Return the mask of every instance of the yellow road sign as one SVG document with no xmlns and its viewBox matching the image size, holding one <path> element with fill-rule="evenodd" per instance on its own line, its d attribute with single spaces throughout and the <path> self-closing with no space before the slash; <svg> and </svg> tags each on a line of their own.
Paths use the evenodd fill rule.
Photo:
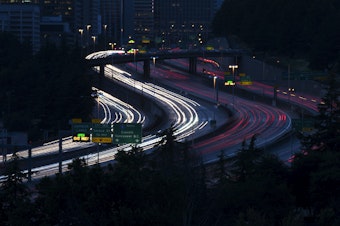
<svg viewBox="0 0 340 226">
<path fill-rule="evenodd" d="M 112 138 L 108 137 L 92 137 L 92 142 L 97 143 L 112 143 Z"/>
</svg>

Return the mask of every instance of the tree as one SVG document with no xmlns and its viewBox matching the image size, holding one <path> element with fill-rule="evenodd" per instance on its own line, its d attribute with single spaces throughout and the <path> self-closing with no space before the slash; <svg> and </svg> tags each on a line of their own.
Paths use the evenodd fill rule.
<svg viewBox="0 0 340 226">
<path fill-rule="evenodd" d="M 322 99 L 323 103 L 318 105 L 319 113 L 315 118 L 315 130 L 311 133 L 300 133 L 303 153 L 297 154 L 293 161 L 292 168 L 291 183 L 292 193 L 296 198 L 296 205 L 309 211 L 309 216 L 312 222 L 316 222 L 327 217 L 324 211 L 333 212 L 335 217 L 338 212 L 340 199 L 339 194 L 339 189 L 340 176 L 339 163 L 340 132 L 339 128 L 340 110 L 340 99 L 338 86 L 335 80 L 331 73 L 330 82 L 325 95 Z M 339 218 L 332 217 L 334 219 L 328 219 L 329 223 L 335 222 L 339 222 Z M 321 213 L 322 217 L 319 217 Z"/>
<path fill-rule="evenodd" d="M 263 153 L 263 149 L 255 147 L 255 143 L 256 139 L 256 135 L 253 135 L 251 139 L 248 147 L 245 139 L 242 143 L 242 148 L 238 151 L 234 157 L 230 158 L 229 162 L 230 161 L 232 161 L 231 170 L 231 175 L 238 181 L 244 181 L 255 172 L 255 167 Z"/>
<path fill-rule="evenodd" d="M 166 213 L 171 216 L 165 223 L 172 225 L 190 225 L 194 222 L 200 222 L 201 217 L 198 213 L 201 208 L 201 204 L 205 203 L 206 200 L 204 195 L 206 187 L 204 179 L 205 175 L 204 169 L 201 168 L 201 160 L 195 153 L 190 151 L 188 143 L 183 143 L 176 141 L 173 127 L 171 127 L 160 134 L 163 138 L 160 144 L 151 157 L 150 165 L 155 173 L 151 188 L 157 201 L 164 204 L 159 207 L 163 216 Z"/>
<path fill-rule="evenodd" d="M 0 99 L 3 100 L 0 106 L 0 117 L 3 122 L 5 127 L 10 131 L 23 131 L 28 132 L 30 141 L 36 141 L 42 138 L 42 130 L 49 131 L 52 136 L 57 134 L 58 129 L 69 129 L 69 120 L 73 118 L 83 118 L 86 122 L 91 116 L 93 107 L 95 102 L 91 95 L 91 79 L 86 70 L 85 60 L 81 58 L 78 50 L 64 45 L 57 47 L 50 44 L 43 46 L 37 54 L 33 55 L 28 51 L 29 47 L 19 42 L 15 37 L 5 33 L 0 33 Z"/>
<path fill-rule="evenodd" d="M 339 59 L 339 55 L 340 47 L 339 42 L 340 32 L 337 23 L 340 19 L 340 3 L 336 0 L 325 0 L 322 5 L 318 0 L 302 0 L 298 1 L 292 0 L 278 0 L 274 1 L 262 0 L 255 1 L 243 0 L 225 0 L 213 19 L 212 26 L 213 33 L 218 36 L 224 36 L 231 42 L 233 36 L 242 42 L 246 44 L 246 48 L 256 51 L 264 51 L 285 57 L 304 58 L 309 62 L 310 69 L 315 70 L 334 69 Z M 241 48 L 237 45 L 234 45 L 235 48 Z"/>
<path fill-rule="evenodd" d="M 212 190 L 212 202 L 209 213 L 212 217 L 209 218 L 211 224 L 221 224 L 228 222 L 232 225 L 245 225 L 251 221 L 253 224 L 266 225 L 274 225 L 283 220 L 284 216 L 288 216 L 293 206 L 293 198 L 290 194 L 287 184 L 288 172 L 288 168 L 275 156 L 264 153 L 262 149 L 255 146 L 256 136 L 253 136 L 248 144 L 244 141 L 240 150 L 234 156 L 224 160 L 229 165 L 224 165 L 228 172 L 229 176 L 219 182 Z"/>
<path fill-rule="evenodd" d="M 0 192 L 0 200 L 1 208 L 0 221 L 5 225 L 34 225 L 34 222 L 32 222 L 34 212 L 33 210 L 33 206 L 29 198 L 30 194 L 28 187 L 25 183 L 27 179 L 27 174 L 22 172 L 20 169 L 19 164 L 20 157 L 14 153 L 11 158 L 6 164 L 4 176 L 6 179 L 1 183 Z"/>
<path fill-rule="evenodd" d="M 322 99 L 322 103 L 318 105 L 319 114 L 315 118 L 315 130 L 313 133 L 309 134 L 300 133 L 300 138 L 302 142 L 302 148 L 305 152 L 309 153 L 313 151 L 340 151 L 340 92 L 338 84 L 335 78 L 335 74 L 330 73 L 329 85 L 327 86 L 325 95 Z"/>
</svg>

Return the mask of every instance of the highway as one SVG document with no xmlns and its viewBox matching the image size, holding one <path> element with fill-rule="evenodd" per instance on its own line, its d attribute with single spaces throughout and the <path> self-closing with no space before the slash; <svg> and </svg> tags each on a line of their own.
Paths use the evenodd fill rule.
<svg viewBox="0 0 340 226">
<path fill-rule="evenodd" d="M 129 89 L 142 95 L 148 96 L 150 101 L 155 101 L 166 109 L 169 116 L 170 120 L 167 126 L 172 126 L 175 132 L 174 136 L 175 135 L 179 141 L 184 139 L 197 131 L 203 128 L 207 125 L 208 121 L 208 117 L 211 113 L 205 107 L 201 105 L 197 102 L 193 100 L 166 89 L 153 83 L 139 81 L 132 78 L 132 76 L 124 76 L 130 73 L 121 73 L 121 71 L 115 67 L 111 65 L 107 65 L 105 68 L 105 76 L 112 79 L 117 83 Z"/>
<path fill-rule="evenodd" d="M 320 97 L 308 95 L 308 94 L 293 90 L 289 91 L 282 88 L 277 90 L 277 99 L 287 103 L 290 105 L 290 109 L 286 109 L 287 114 L 294 118 L 302 118 L 303 120 L 305 114 L 310 115 L 316 115 L 318 110 L 316 105 L 323 103 Z M 262 141 L 262 146 L 265 150 L 273 153 L 280 157 L 283 161 L 287 161 L 295 153 L 300 151 L 300 142 L 291 132 L 288 137 L 288 141 L 284 143 L 275 141 L 276 145 L 269 147 L 270 143 L 270 139 L 266 139 L 265 137 L 271 137 L 270 131 L 274 128 L 272 126 L 268 126 L 263 133 L 265 139 L 258 140 L 258 145 L 261 146 Z M 249 99 L 256 100 L 261 100 L 257 97 L 266 96 L 273 99 L 274 91 L 274 86 L 263 83 L 254 81 L 252 85 L 241 85 L 240 82 L 236 82 L 237 89 L 242 89 L 254 94 L 254 96 Z M 216 82 L 224 82 L 224 71 L 220 68 L 216 62 L 208 64 L 205 62 L 197 65 L 197 67 L 201 69 L 205 68 L 211 74 L 210 83 L 213 81 L 213 75 L 220 79 Z M 187 62 L 179 59 L 172 60 L 167 60 L 167 65 L 174 65 L 178 68 L 179 66 L 183 72 L 187 66 Z M 242 109 L 243 105 L 238 105 L 238 110 Z M 191 75 L 190 79 L 194 79 L 196 77 Z M 242 99 L 237 97 L 237 100 Z M 284 82 L 288 83 L 290 82 L 286 81 Z"/>
<path fill-rule="evenodd" d="M 251 101 L 234 96 L 222 90 L 216 90 L 216 85 L 214 89 L 213 79 L 210 84 L 203 83 L 200 77 L 194 76 L 163 65 L 159 65 L 152 68 L 151 79 L 158 83 L 174 88 L 179 92 L 188 94 L 209 101 L 211 110 L 215 110 L 217 105 L 222 106 L 227 106 L 233 111 L 233 115 L 226 124 L 218 122 L 225 119 L 220 115 L 212 116 L 222 128 L 219 128 L 220 132 L 217 135 L 205 140 L 196 142 L 192 145 L 192 149 L 201 156 L 205 162 L 210 162 L 215 161 L 223 149 L 226 155 L 231 155 L 241 148 L 241 143 L 245 140 L 249 141 L 253 134 L 257 136 L 256 146 L 265 148 L 270 144 L 278 140 L 284 135 L 290 132 L 292 126 L 290 116 L 280 109 L 256 102 Z M 291 152 L 282 157 L 288 159 Z M 132 71 L 134 67 L 134 64 L 129 64 Z M 140 65 L 136 68 L 140 69 Z"/>
<path fill-rule="evenodd" d="M 309 113 L 314 114 L 318 111 L 317 104 L 321 104 L 323 103 L 321 98 L 317 96 L 314 96 L 304 93 L 303 90 L 296 91 L 289 80 L 283 81 L 276 78 L 280 76 L 275 76 L 276 84 L 277 87 L 282 87 L 276 89 L 278 99 L 284 100 L 292 105 L 296 105 L 303 106 Z M 263 82 L 256 81 L 256 79 L 252 81 L 252 85 L 243 85 L 239 82 L 240 76 L 235 75 L 237 89 L 241 89 L 246 90 L 252 93 L 262 95 L 273 97 L 274 93 L 274 86 L 267 84 Z M 221 83 L 224 83 L 224 77 L 226 70 L 221 67 L 216 61 L 210 60 L 205 59 L 203 64 L 200 60 L 197 66 L 197 71 L 201 72 L 205 69 L 207 75 L 212 77 L 216 76 L 218 81 Z M 171 60 L 166 60 L 167 64 L 172 65 L 179 67 L 184 71 L 188 66 L 188 62 L 182 59 L 173 59 Z"/>
<path fill-rule="evenodd" d="M 144 123 L 145 117 L 140 111 L 136 109 L 132 106 L 95 87 L 91 88 L 97 92 L 97 105 L 94 111 L 96 116 L 100 116 L 101 120 L 101 123 L 114 123 L 118 122 L 133 123 L 131 122 L 140 123 Z M 45 155 L 54 154 L 59 152 L 59 139 L 54 141 L 45 143 L 44 145 L 32 148 L 32 157 L 36 157 Z M 78 149 L 83 148 L 88 148 L 94 146 L 94 144 L 89 142 L 73 142 L 71 137 L 62 137 L 62 144 L 63 152 L 71 152 Z M 24 158 L 28 158 L 28 150 L 16 152 L 18 155 Z M 7 159 L 9 159 L 11 154 L 7 154 Z M 3 157 L 1 154 L 1 162 Z"/>
<path fill-rule="evenodd" d="M 215 85 L 211 84 L 210 88 L 206 85 L 190 76 L 168 68 L 153 67 L 151 75 L 152 82 L 142 82 L 135 79 L 132 74 L 111 65 L 106 65 L 104 75 L 130 90 L 146 96 L 152 101 L 156 102 L 168 111 L 170 119 L 167 126 L 173 125 L 178 141 L 191 140 L 193 150 L 200 154 L 205 162 L 215 161 L 222 150 L 227 151 L 226 155 L 232 155 L 239 149 L 242 141 L 250 139 L 253 135 L 257 135 L 257 146 L 265 147 L 290 131 L 292 125 L 290 116 L 281 110 L 265 105 L 240 98 L 216 89 Z M 147 120 L 143 114 L 131 106 L 103 91 L 97 89 L 98 97 L 98 116 L 103 119 L 101 123 L 132 122 L 145 123 Z M 113 159 L 118 149 L 128 149 L 132 146 L 128 144 L 119 147 L 104 149 L 101 145 L 97 145 L 98 153 L 85 155 L 89 165 L 107 162 Z M 59 141 L 54 141 L 32 150 L 32 156 L 46 155 L 59 152 Z M 92 143 L 80 143 L 72 142 L 70 138 L 64 138 L 62 143 L 63 153 L 96 145 Z M 162 139 L 156 134 L 151 134 L 142 138 L 144 142 L 138 146 L 146 150 L 154 147 Z M 37 172 L 34 177 L 52 175 L 57 172 L 58 163 L 41 167 L 32 170 Z M 223 131 L 208 139 L 202 140 L 198 137 L 218 130 Z M 221 109 L 228 107 L 233 113 L 231 118 Z M 139 64 L 129 63 L 130 67 L 141 71 Z M 297 147 L 296 142 L 291 142 L 291 150 L 287 154 L 292 154 L 292 149 Z M 209 124 L 213 118 L 218 126 L 212 128 Z M 72 160 L 62 162 L 63 169 Z M 20 156 L 27 157 L 26 152 L 21 152 Z M 205 101 L 204 105 L 200 104 L 198 99 Z M 171 91 L 161 86 L 171 87 Z M 288 155 L 282 158 L 288 159 Z"/>
<path fill-rule="evenodd" d="M 177 94 L 154 84 L 135 80 L 130 77 L 128 73 L 122 72 L 118 68 L 108 65 L 105 69 L 105 75 L 133 92 L 137 92 L 141 95 L 147 96 L 154 101 L 158 102 L 166 108 L 169 115 L 169 120 L 168 124 L 164 129 L 168 129 L 168 126 L 173 126 L 176 138 L 180 141 L 200 130 L 204 129 L 208 124 L 208 116 L 212 114 L 208 109 L 191 99 Z M 141 123 L 145 122 L 145 117 L 136 110 L 134 114 L 130 114 L 133 107 L 115 98 L 101 90 L 97 90 L 98 101 L 98 105 L 103 113 L 103 117 L 102 123 L 114 123 L 122 120 L 122 115 L 126 115 L 124 122 L 136 122 Z M 87 154 L 85 157 L 89 165 L 108 161 L 114 159 L 114 156 L 118 149 L 128 150 L 131 146 L 130 144 L 112 148 L 101 151 L 101 145 L 97 146 L 98 154 Z M 44 155 L 56 154 L 59 150 L 59 141 L 54 141 L 44 144 L 43 146 L 32 149 L 32 157 Z M 84 148 L 93 147 L 97 144 L 89 143 L 84 143 L 72 142 L 70 137 L 63 138 L 62 145 L 61 145 L 64 153 Z M 36 178 L 55 174 L 59 169 L 59 163 L 38 167 L 31 171 L 37 172 L 33 176 Z M 143 137 L 143 142 L 138 146 L 146 150 L 152 148 L 163 139 L 156 134 Z M 63 170 L 66 170 L 67 165 L 72 160 L 67 160 L 62 163 Z M 23 157 L 28 157 L 27 151 L 17 153 Z M 119 113 L 111 114 L 115 108 Z M 137 114 L 138 117 L 132 116 Z"/>
</svg>

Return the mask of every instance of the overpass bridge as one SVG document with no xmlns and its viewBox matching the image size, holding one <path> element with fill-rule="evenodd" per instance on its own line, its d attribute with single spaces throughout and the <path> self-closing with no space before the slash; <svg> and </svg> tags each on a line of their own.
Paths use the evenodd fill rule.
<svg viewBox="0 0 340 226">
<path fill-rule="evenodd" d="M 167 51 L 163 51 L 143 53 L 122 54 L 116 53 L 113 51 L 103 51 L 94 53 L 89 55 L 86 59 L 89 66 L 100 66 L 100 75 L 104 75 L 104 66 L 108 64 L 122 64 L 132 62 L 143 62 L 143 73 L 145 78 L 150 78 L 150 65 L 154 59 L 160 60 L 171 59 L 176 59 L 185 58 L 189 59 L 189 73 L 194 74 L 197 72 L 197 59 L 200 57 L 233 57 L 235 60 L 242 56 L 246 54 L 246 50 L 234 49 L 226 49 L 224 50 L 215 50 L 211 51 L 201 50 L 189 50 Z M 238 59 L 235 63 L 240 62 Z"/>
</svg>

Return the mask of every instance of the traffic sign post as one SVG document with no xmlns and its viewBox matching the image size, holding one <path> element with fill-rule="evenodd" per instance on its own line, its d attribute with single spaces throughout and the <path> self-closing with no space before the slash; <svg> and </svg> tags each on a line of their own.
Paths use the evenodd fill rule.
<svg viewBox="0 0 340 226">
<path fill-rule="evenodd" d="M 224 78 L 225 83 L 223 84 L 226 86 L 234 86 L 235 84 L 234 77 L 230 75 L 225 75 Z"/>
<path fill-rule="evenodd" d="M 117 144 L 137 143 L 141 143 L 142 141 L 142 125 L 139 123 L 115 123 L 117 124 L 113 124 L 114 137 L 113 142 Z"/>
<path fill-rule="evenodd" d="M 251 79 L 250 76 L 249 76 L 243 75 L 245 76 L 240 76 L 240 85 L 252 85 L 253 84 Z"/>
<path fill-rule="evenodd" d="M 304 119 L 293 119 L 292 122 L 294 128 L 299 131 L 306 132 L 310 132 L 314 130 L 314 128 L 315 120 L 310 118 L 306 118 Z"/>
<path fill-rule="evenodd" d="M 97 143 L 112 143 L 112 129 L 110 124 L 92 124 L 92 142 Z"/>
<path fill-rule="evenodd" d="M 72 137 L 73 141 L 84 142 L 89 142 L 90 140 L 94 143 L 113 143 L 117 144 L 138 143 L 142 143 L 142 124 L 138 123 L 118 123 L 111 125 L 112 124 L 89 123 L 72 123 L 72 132 L 73 136 Z"/>
<path fill-rule="evenodd" d="M 72 139 L 73 141 L 84 142 L 89 142 L 90 140 L 90 123 L 73 123 L 72 126 Z"/>
<path fill-rule="evenodd" d="M 328 76 L 327 73 L 320 71 L 309 72 L 305 71 L 297 71 L 293 72 L 283 72 L 281 78 L 283 80 L 327 80 Z"/>
</svg>

